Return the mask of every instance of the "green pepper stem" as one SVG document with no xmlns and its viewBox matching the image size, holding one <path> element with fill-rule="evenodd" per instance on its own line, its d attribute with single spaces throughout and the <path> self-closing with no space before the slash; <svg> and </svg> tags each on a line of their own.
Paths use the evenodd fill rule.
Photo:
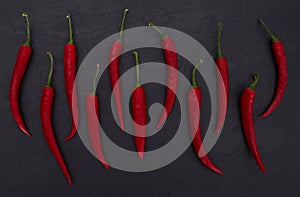
<svg viewBox="0 0 300 197">
<path fill-rule="evenodd" d="M 71 16 L 69 13 L 66 17 L 68 19 L 69 33 L 69 39 L 68 44 L 74 44 L 73 35 L 72 23 Z"/>
<path fill-rule="evenodd" d="M 218 44 L 217 42 L 218 48 L 218 58 L 223 58 L 221 48 L 221 36 L 222 28 L 222 24 L 220 21 L 218 24 L 219 31 L 218 29 Z"/>
<path fill-rule="evenodd" d="M 196 71 L 199 66 L 199 65 L 203 63 L 203 61 L 201 58 L 198 63 L 194 66 L 194 68 L 192 72 L 192 87 L 198 87 L 196 81 L 196 77 L 195 74 L 196 76 Z"/>
<path fill-rule="evenodd" d="M 30 24 L 28 15 L 25 11 L 22 15 L 24 18 L 25 16 L 27 27 L 27 39 L 25 43 L 22 45 L 26 46 L 30 46 Z"/>
<path fill-rule="evenodd" d="M 121 42 L 122 42 L 122 36 L 124 29 L 125 21 L 127 12 L 130 10 L 126 9 L 125 9 L 123 13 L 123 17 L 121 25 L 119 34 L 119 38 L 118 41 Z"/>
<path fill-rule="evenodd" d="M 272 40 L 272 43 L 275 43 L 280 40 L 276 37 L 275 36 L 271 31 L 267 25 L 266 25 L 262 19 L 259 19 L 259 21 L 263 26 L 266 30 L 270 36 Z"/>
<path fill-rule="evenodd" d="M 99 64 L 97 64 L 97 68 L 96 72 L 94 76 L 93 83 L 93 89 L 92 93 L 95 97 L 96 93 L 96 90 L 97 86 L 96 81 L 100 72 L 100 68 Z"/>
<path fill-rule="evenodd" d="M 53 72 L 53 56 L 51 52 L 47 52 L 48 57 L 49 55 L 50 61 L 50 68 L 48 77 L 47 86 L 48 87 L 52 86 L 51 85 L 51 81 Z"/>
<path fill-rule="evenodd" d="M 134 51 L 133 54 L 135 57 L 136 71 L 136 87 L 140 87 L 140 80 L 139 65 L 139 59 L 138 52 L 136 51 Z"/>
<path fill-rule="evenodd" d="M 151 22 L 148 22 L 148 26 L 150 26 L 154 28 L 162 37 L 162 39 L 167 38 L 165 37 L 169 37 L 164 33 L 156 26 Z"/>
<path fill-rule="evenodd" d="M 254 90 L 255 90 L 256 87 L 259 80 L 259 75 L 258 74 L 254 74 L 253 79 L 254 81 L 253 82 L 249 87 L 249 89 Z"/>
</svg>

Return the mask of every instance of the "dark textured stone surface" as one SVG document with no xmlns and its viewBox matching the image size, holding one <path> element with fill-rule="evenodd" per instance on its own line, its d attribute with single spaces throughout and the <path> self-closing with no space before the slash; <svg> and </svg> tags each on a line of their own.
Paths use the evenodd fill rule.
<svg viewBox="0 0 300 197">
<path fill-rule="evenodd" d="M 149 1 L 107 1 L 59 0 L 43 1 L 36 0 L 22 1 L 2 1 L 0 9 L 0 65 L 0 123 L 1 127 L 0 138 L 1 147 L 0 152 L 2 159 L 0 163 L 0 195 L 9 197 L 24 196 L 71 196 L 144 196 L 234 196 L 259 197 L 264 196 L 281 197 L 290 194 L 300 196 L 299 184 L 300 164 L 299 152 L 300 148 L 299 117 L 300 94 L 299 37 L 300 33 L 299 16 L 299 1 L 262 0 L 242 1 L 237 0 L 217 1 L 178 1 L 155 0 Z M 67 22 L 64 17 L 68 13 L 72 14 L 75 33 L 75 39 L 78 46 L 79 64 L 92 47 L 108 36 L 118 31 L 122 10 L 126 7 L 130 9 L 125 28 L 145 25 L 148 19 L 159 25 L 174 28 L 189 34 L 202 43 L 211 54 L 216 54 L 216 24 L 220 20 L 224 23 L 223 40 L 223 51 L 229 61 L 230 87 L 230 103 L 225 127 L 221 137 L 210 154 L 212 159 L 224 172 L 224 176 L 219 176 L 206 169 L 196 157 L 191 147 L 173 163 L 159 170 L 145 173 L 129 173 L 113 169 L 108 171 L 88 152 L 77 136 L 68 143 L 62 143 L 63 138 L 67 136 L 71 125 L 63 81 L 63 47 L 67 40 Z M 55 68 L 53 82 L 56 92 L 53 121 L 55 132 L 72 175 L 74 186 L 70 189 L 45 142 L 41 128 L 39 116 L 39 101 L 42 88 L 46 81 L 49 63 L 46 54 L 48 50 L 53 52 L 55 59 Z M 34 138 L 29 140 L 16 126 L 9 109 L 8 95 L 9 83 L 18 47 L 25 40 L 25 23 L 20 14 L 25 11 L 29 13 L 32 26 L 32 44 L 34 52 L 23 83 L 21 95 L 21 106 L 25 121 Z M 251 81 L 251 75 L 255 72 L 259 73 L 261 77 L 257 90 L 254 113 L 258 143 L 268 172 L 265 176 L 259 171 L 248 150 L 242 133 L 239 116 L 239 99 L 241 92 Z M 285 43 L 288 64 L 289 78 L 286 93 L 279 108 L 267 119 L 259 120 L 258 116 L 265 109 L 272 98 L 276 81 L 276 73 L 268 36 L 256 20 L 261 16 L 271 28 Z M 179 106 L 176 105 L 168 123 L 161 132 L 148 141 L 147 146 L 152 147 L 162 144 L 173 135 L 172 121 L 178 116 Z M 112 120 L 102 115 L 104 124 L 113 138 L 123 144 L 133 141 L 130 136 L 120 134 L 115 125 L 110 128 Z M 110 91 L 107 75 L 101 79 L 98 90 L 100 105 L 105 106 L 107 102 L 103 96 Z M 141 52 L 141 62 L 154 61 L 163 61 L 162 53 L 158 49 L 150 53 L 148 49 Z M 147 104 L 164 100 L 163 87 L 150 85 L 145 88 L 148 93 L 155 90 L 161 95 L 149 95 Z M 122 58 L 122 72 L 134 65 L 132 54 L 125 54 Z M 192 66 L 180 57 L 180 70 L 189 78 Z M 209 106 L 204 106 L 210 100 L 205 95 L 202 115 L 209 112 Z M 203 127 L 207 126 L 210 117 L 202 116 Z"/>
</svg>

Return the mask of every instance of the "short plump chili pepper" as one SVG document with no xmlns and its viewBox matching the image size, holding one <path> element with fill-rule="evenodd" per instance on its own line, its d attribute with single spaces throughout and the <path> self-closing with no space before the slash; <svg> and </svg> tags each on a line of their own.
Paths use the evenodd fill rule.
<svg viewBox="0 0 300 197">
<path fill-rule="evenodd" d="M 241 106 L 241 114 L 242 126 L 247 143 L 250 150 L 258 166 L 263 173 L 266 173 L 266 170 L 263 164 L 263 162 L 257 146 L 255 131 L 254 127 L 253 114 L 253 105 L 254 99 L 256 94 L 255 89 L 259 79 L 259 75 L 255 74 L 253 83 L 248 87 L 244 89 L 244 91 L 241 97 L 240 108 Z"/>
<path fill-rule="evenodd" d="M 218 116 L 217 125 L 215 129 L 215 132 L 221 131 L 220 130 L 224 124 L 227 110 L 229 93 L 229 83 L 228 70 L 228 66 L 227 59 L 222 55 L 221 46 L 221 37 L 222 25 L 220 21 L 218 24 L 219 29 L 218 36 L 218 55 L 216 59 L 216 64 L 219 72 L 218 77 Z M 223 87 L 225 88 L 220 88 Z"/>
<path fill-rule="evenodd" d="M 86 100 L 86 111 L 88 126 L 88 132 L 91 145 L 94 153 L 100 162 L 102 163 L 105 168 L 109 170 L 110 168 L 104 156 L 102 149 L 100 137 L 99 118 L 99 111 L 98 98 L 96 94 L 96 89 L 97 85 L 96 84 L 96 80 L 99 74 L 99 65 L 97 65 L 97 69 L 93 82 L 93 91 L 87 95 Z"/>
<path fill-rule="evenodd" d="M 163 110 L 158 123 L 155 128 L 159 128 L 163 123 L 166 119 L 171 111 L 172 110 L 176 95 L 176 92 L 173 92 L 173 90 L 176 91 L 178 83 L 178 61 L 177 57 L 176 48 L 173 39 L 164 33 L 157 27 L 152 23 L 150 22 L 149 21 L 148 25 L 153 27 L 162 37 L 162 43 L 164 54 L 166 64 L 169 66 L 168 71 L 168 77 L 166 93 L 164 105 L 165 110 Z"/>
<path fill-rule="evenodd" d="M 70 14 L 65 17 L 68 19 L 69 29 L 69 39 L 68 43 L 64 46 L 64 70 L 65 90 L 72 118 L 72 126 L 71 131 L 68 136 L 64 139 L 65 142 L 69 140 L 76 134 L 76 130 L 77 130 L 75 122 L 79 123 L 78 122 L 78 118 L 79 114 L 78 109 L 76 85 L 75 81 L 76 75 L 77 56 L 76 51 L 76 45 L 74 44 L 71 18 Z"/>
<path fill-rule="evenodd" d="M 136 83 L 136 87 L 133 92 L 132 95 L 132 109 L 134 124 L 134 132 L 135 136 L 134 138 L 137 152 L 140 159 L 142 160 L 143 158 L 145 148 L 146 138 L 146 129 L 147 119 L 146 102 L 146 98 L 144 89 L 140 84 L 139 67 L 138 56 L 138 52 L 134 51 L 133 53 L 135 57 L 136 67 L 136 78 L 137 76 Z"/>
<path fill-rule="evenodd" d="M 10 108 L 13 116 L 19 127 L 24 133 L 30 137 L 32 137 L 27 128 L 26 127 L 19 108 L 19 92 L 22 80 L 28 65 L 32 52 L 32 48 L 30 45 L 30 25 L 27 13 L 23 13 L 22 16 L 26 18 L 27 26 L 27 39 L 25 43 L 19 48 L 17 58 L 15 63 L 13 72 L 12 77 L 10 83 L 9 96 Z"/>
<path fill-rule="evenodd" d="M 266 25 L 262 19 L 259 19 L 259 22 L 262 24 L 269 34 L 272 40 L 272 47 L 275 59 L 277 66 L 277 77 L 278 77 L 277 81 L 277 85 L 275 94 L 271 103 L 267 109 L 260 117 L 261 118 L 267 117 L 268 116 L 277 108 L 281 101 L 283 97 L 286 88 L 288 77 L 287 65 L 286 61 L 286 57 L 283 44 L 281 40 L 280 40 L 276 37 L 274 35 L 271 31 Z"/>
<path fill-rule="evenodd" d="M 206 167 L 219 174 L 222 175 L 222 171 L 216 166 L 213 163 L 210 159 L 208 155 L 205 151 L 203 146 L 202 145 L 202 138 L 200 122 L 200 107 L 202 99 L 201 91 L 199 87 L 197 86 L 196 81 L 195 75 L 197 68 L 204 61 L 200 60 L 198 64 L 194 67 L 192 74 L 192 87 L 189 92 L 188 95 L 188 110 L 190 129 L 191 134 L 192 138 L 194 135 L 193 141 L 193 145 L 196 152 L 200 160 Z"/>
<path fill-rule="evenodd" d="M 113 93 L 117 111 L 120 127 L 123 132 L 124 128 L 124 124 L 122 108 L 122 93 L 120 81 L 118 84 L 120 77 L 119 67 L 120 57 L 123 45 L 122 44 L 122 33 L 123 33 L 126 16 L 128 9 L 125 9 L 123 13 L 123 17 L 121 26 L 119 34 L 119 39 L 113 43 L 113 44 L 110 51 L 109 58 L 109 62 L 110 62 L 109 66 L 110 80 L 112 89 L 114 89 Z"/>
<path fill-rule="evenodd" d="M 70 174 L 64 160 L 62 155 L 57 144 L 54 133 L 52 125 L 52 112 L 54 93 L 54 89 L 51 85 L 51 81 L 53 70 L 53 57 L 51 53 L 47 52 L 51 62 L 50 70 L 49 72 L 47 85 L 43 88 L 43 90 L 40 103 L 40 116 L 43 130 L 45 138 L 49 148 L 53 154 L 57 161 L 70 186 L 72 185 L 72 182 Z"/>
</svg>

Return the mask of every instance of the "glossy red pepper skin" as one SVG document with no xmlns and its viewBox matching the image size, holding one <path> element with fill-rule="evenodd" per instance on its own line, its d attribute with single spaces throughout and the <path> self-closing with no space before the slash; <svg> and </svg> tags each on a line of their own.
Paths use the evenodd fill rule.
<svg viewBox="0 0 300 197">
<path fill-rule="evenodd" d="M 260 153 L 257 146 L 256 138 L 254 126 L 253 115 L 253 104 L 256 93 L 255 90 L 253 90 L 248 87 L 246 87 L 242 95 L 240 104 L 241 108 L 241 115 L 242 125 L 245 137 L 249 148 L 257 164 L 261 171 L 265 174 L 266 172 Z"/>
<path fill-rule="evenodd" d="M 224 100 L 228 100 L 229 88 L 229 84 L 228 67 L 228 63 L 226 58 L 222 57 L 223 58 L 216 58 L 216 64 L 220 73 L 221 76 L 224 83 L 224 85 L 226 96 L 227 99 Z"/>
<path fill-rule="evenodd" d="M 72 117 L 72 126 L 71 131 L 68 136 L 64 139 L 65 142 L 71 139 L 76 133 L 77 128 L 76 127 L 75 120 L 78 124 L 78 115 L 79 117 L 78 107 L 77 94 L 75 81 L 76 75 L 77 55 L 76 50 L 76 46 L 73 44 L 66 44 L 64 48 L 64 70 L 65 90 L 70 110 Z"/>
<path fill-rule="evenodd" d="M 217 73 L 218 87 L 218 118 L 216 126 L 214 132 L 218 132 L 222 130 L 221 129 L 225 122 L 228 104 L 229 92 L 229 85 L 228 66 L 227 59 L 222 55 L 221 44 L 221 40 L 222 24 L 220 21 L 218 24 L 219 31 L 218 32 L 218 43 L 217 41 L 218 49 L 218 55 L 216 59 L 216 63 L 218 71 Z"/>
<path fill-rule="evenodd" d="M 122 99 L 121 82 L 117 83 L 120 78 L 119 67 L 120 56 L 122 49 L 122 43 L 119 41 L 115 41 L 112 46 L 110 52 L 109 59 L 110 63 L 109 66 L 110 80 L 112 89 L 116 89 L 112 92 L 114 93 L 114 98 L 116 106 L 116 108 L 119 120 L 120 127 L 123 132 L 124 128 L 124 125 L 122 107 Z"/>
<path fill-rule="evenodd" d="M 143 87 L 140 86 L 135 88 L 132 94 L 132 109 L 134 124 L 134 132 L 135 136 L 134 138 L 137 152 L 140 159 L 142 160 L 143 158 L 145 148 L 146 136 L 147 113 L 146 108 L 146 100 L 145 91 L 144 91 Z"/>
<path fill-rule="evenodd" d="M 272 47 L 274 55 L 274 56 L 277 66 L 278 73 L 277 85 L 275 95 L 271 103 L 267 109 L 260 117 L 261 118 L 263 118 L 269 116 L 278 106 L 283 98 L 287 83 L 288 77 L 287 65 L 286 61 L 286 57 L 283 44 L 282 41 L 279 40 L 272 44 Z"/>
<path fill-rule="evenodd" d="M 32 137 L 26 127 L 19 108 L 19 92 L 22 80 L 28 65 L 32 52 L 32 48 L 29 46 L 22 45 L 18 50 L 18 54 L 14 68 L 12 76 L 10 83 L 9 96 L 10 108 L 13 116 L 18 125 L 23 132 L 30 137 Z"/>
<path fill-rule="evenodd" d="M 62 155 L 56 142 L 52 126 L 52 110 L 54 94 L 54 90 L 53 88 L 49 86 L 44 86 L 40 104 L 40 116 L 42 124 L 44 135 L 47 143 L 50 149 L 57 161 L 63 173 L 67 179 L 69 183 L 70 187 L 72 185 L 72 181 L 67 167 L 65 163 Z"/>
<path fill-rule="evenodd" d="M 88 133 L 90 141 L 93 151 L 98 159 L 103 165 L 105 168 L 109 170 L 110 168 L 105 158 L 103 153 L 101 144 L 99 123 L 98 97 L 91 93 L 87 95 L 86 100 L 86 111 L 88 126 Z"/>
<path fill-rule="evenodd" d="M 268 116 L 277 108 L 281 101 L 283 97 L 286 88 L 288 77 L 287 65 L 286 61 L 286 57 L 283 44 L 281 40 L 280 40 L 276 37 L 275 36 L 261 18 L 259 21 L 263 26 L 268 33 L 272 41 L 272 47 L 274 55 L 275 60 L 277 65 L 277 71 L 278 75 L 276 91 L 272 101 L 268 108 L 267 109 L 260 117 L 261 118 L 267 117 Z"/>
<path fill-rule="evenodd" d="M 159 128 L 163 123 L 166 119 L 171 111 L 175 100 L 177 87 L 178 83 L 178 61 L 177 57 L 176 48 L 173 39 L 167 36 L 168 37 L 163 38 L 162 44 L 164 53 L 165 61 L 168 66 L 170 66 L 168 69 L 168 79 L 167 84 L 168 88 L 166 89 L 166 93 L 164 105 L 165 111 L 164 109 L 162 113 L 156 128 Z M 171 91 L 175 89 L 175 92 Z"/>
<path fill-rule="evenodd" d="M 228 66 L 227 59 L 223 57 L 219 57 L 217 58 L 216 59 L 216 64 L 219 71 L 218 80 L 218 118 L 217 125 L 215 129 L 215 132 L 221 131 L 220 130 L 223 125 L 225 121 L 227 111 L 229 94 L 229 83 L 228 70 Z M 224 87 L 225 88 L 220 88 L 220 87 Z"/>
<path fill-rule="evenodd" d="M 201 92 L 199 87 L 192 87 L 189 92 L 188 95 L 188 108 L 189 120 L 191 136 L 193 137 L 194 135 L 193 142 L 194 149 L 201 162 L 208 168 L 213 171 L 221 175 L 222 175 L 222 171 L 216 166 L 213 163 L 210 159 L 208 155 L 205 151 L 203 147 L 200 149 L 202 145 L 202 137 L 200 124 L 200 106 L 202 101 L 202 97 Z"/>
</svg>

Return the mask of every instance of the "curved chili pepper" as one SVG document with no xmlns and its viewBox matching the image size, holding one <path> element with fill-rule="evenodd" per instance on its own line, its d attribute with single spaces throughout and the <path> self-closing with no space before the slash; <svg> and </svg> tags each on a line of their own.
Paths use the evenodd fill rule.
<svg viewBox="0 0 300 197">
<path fill-rule="evenodd" d="M 76 45 L 74 44 L 72 26 L 71 20 L 71 16 L 67 14 L 66 18 L 68 19 L 69 29 L 69 42 L 65 45 L 64 50 L 64 72 L 65 88 L 66 94 L 68 101 L 69 106 L 72 117 L 72 126 L 70 134 L 65 138 L 64 142 L 65 142 L 71 139 L 76 133 L 77 128 L 76 127 L 75 121 L 78 122 L 78 107 L 77 94 L 75 82 L 76 74 L 77 57 L 76 52 Z"/>
<path fill-rule="evenodd" d="M 266 170 L 263 164 L 263 162 L 257 146 L 255 131 L 254 127 L 253 114 L 253 104 L 255 96 L 256 95 L 255 88 L 258 82 L 259 78 L 259 77 L 256 73 L 254 76 L 254 81 L 249 87 L 245 88 L 241 98 L 241 104 L 240 102 L 241 108 L 241 115 L 242 125 L 245 137 L 249 148 L 255 160 L 261 171 L 265 174 Z"/>
<path fill-rule="evenodd" d="M 22 80 L 30 59 L 32 51 L 32 49 L 30 45 L 30 25 L 27 13 L 23 13 L 22 16 L 26 18 L 27 28 L 27 39 L 25 43 L 19 48 L 17 58 L 15 63 L 13 72 L 12 77 L 10 83 L 9 96 L 10 108 L 13 116 L 19 127 L 27 136 L 32 137 L 25 125 L 24 121 L 20 112 L 19 105 L 18 96 L 19 98 L 19 92 Z"/>
<path fill-rule="evenodd" d="M 218 75 L 218 118 L 217 125 L 214 131 L 215 132 L 219 132 L 222 127 L 224 124 L 226 118 L 226 114 L 228 105 L 229 89 L 229 88 L 228 65 L 227 60 L 222 54 L 221 49 L 221 37 L 222 25 L 220 21 L 218 24 L 219 29 L 218 36 L 218 55 L 216 59 L 216 64 L 219 71 L 220 75 Z M 224 86 L 224 89 L 220 87 Z"/>
<path fill-rule="evenodd" d="M 137 79 L 136 86 L 132 94 L 132 110 L 134 123 L 135 143 L 139 158 L 142 160 L 143 158 L 146 140 L 146 126 L 147 122 L 146 99 L 144 88 L 140 85 L 139 66 L 138 59 L 138 52 L 134 51 L 133 53 L 135 57 L 136 65 L 136 75 Z"/>
<path fill-rule="evenodd" d="M 99 74 L 99 65 L 97 65 L 97 70 L 94 78 L 93 85 L 93 91 L 89 94 L 87 95 L 86 100 L 86 110 L 88 126 L 88 132 L 90 141 L 93 151 L 97 157 L 99 161 L 103 164 L 104 167 L 109 170 L 110 168 L 104 156 L 102 149 L 100 137 L 99 118 L 99 113 L 98 98 L 96 95 L 96 80 Z"/>
<path fill-rule="evenodd" d="M 192 87 L 189 92 L 188 95 L 188 108 L 189 120 L 191 136 L 194 136 L 193 141 L 193 145 L 196 152 L 200 160 L 206 167 L 219 174 L 222 175 L 222 171 L 217 167 L 212 162 L 202 146 L 202 137 L 200 124 L 200 107 L 202 99 L 201 92 L 200 88 L 197 86 L 195 77 L 195 73 L 199 64 L 203 63 L 202 59 L 194 68 L 192 74 Z"/>
<path fill-rule="evenodd" d="M 119 39 L 113 43 L 113 44 L 110 51 L 109 58 L 109 62 L 110 62 L 109 66 L 110 80 L 112 89 L 116 89 L 112 92 L 114 93 L 114 98 L 116 106 L 116 108 L 119 120 L 121 130 L 123 131 L 124 129 L 124 125 L 122 107 L 122 94 L 120 81 L 119 83 L 116 82 L 118 82 L 120 78 L 119 67 L 120 56 L 122 49 L 123 45 L 122 44 L 122 33 L 123 33 L 126 16 L 128 9 L 125 9 L 123 13 L 123 17 L 121 26 L 119 34 Z"/>
<path fill-rule="evenodd" d="M 48 79 L 48 83 L 47 84 L 43 89 L 42 95 L 40 103 L 40 116 L 43 130 L 45 138 L 49 148 L 53 154 L 57 161 L 70 186 L 72 185 L 72 181 L 67 167 L 65 163 L 62 155 L 60 151 L 55 138 L 53 129 L 52 124 L 52 112 L 54 93 L 54 89 L 51 85 L 51 81 L 53 70 L 53 57 L 51 53 L 47 52 L 48 55 L 50 59 L 51 63 Z"/>
<path fill-rule="evenodd" d="M 153 27 L 162 37 L 162 44 L 166 63 L 170 66 L 168 69 L 168 79 L 167 84 L 166 95 L 164 105 L 165 111 L 164 109 L 162 113 L 158 123 L 155 128 L 159 128 L 163 123 L 166 119 L 171 111 L 175 100 L 176 94 L 177 93 L 172 91 L 172 89 L 176 91 L 177 87 L 178 79 L 178 71 L 177 73 L 178 67 L 178 61 L 177 57 L 176 48 L 173 39 L 164 33 L 160 31 L 158 27 L 156 27 L 153 23 L 149 22 L 148 25 Z"/>
<path fill-rule="evenodd" d="M 276 90 L 275 95 L 271 103 L 267 109 L 259 118 L 263 118 L 269 116 L 277 107 L 280 103 L 283 97 L 286 87 L 288 78 L 288 74 L 286 61 L 286 57 L 283 44 L 281 40 L 280 40 L 276 37 L 274 35 L 271 31 L 266 25 L 262 19 L 259 19 L 260 23 L 262 24 L 269 34 L 272 40 L 272 47 L 275 59 L 277 66 L 278 73 L 277 76 L 278 77 Z"/>
</svg>

